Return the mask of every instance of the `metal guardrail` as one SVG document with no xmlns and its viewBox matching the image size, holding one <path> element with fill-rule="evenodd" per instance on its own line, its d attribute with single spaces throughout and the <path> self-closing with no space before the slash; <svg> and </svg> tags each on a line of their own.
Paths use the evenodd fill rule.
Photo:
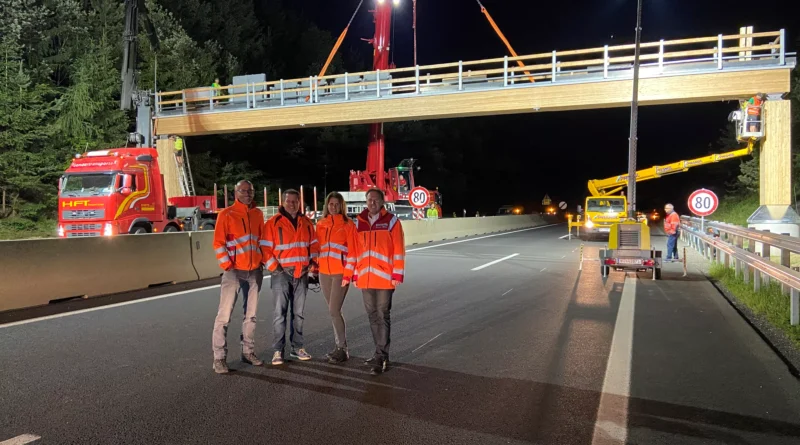
<svg viewBox="0 0 800 445">
<path fill-rule="evenodd" d="M 372 71 L 222 86 L 218 88 L 204 87 L 157 93 L 155 97 L 156 116 L 163 117 L 280 107 L 301 106 L 348 101 L 372 100 L 400 96 L 436 95 L 456 92 L 569 83 L 587 83 L 631 78 L 634 44 L 626 44 L 588 49 L 557 51 L 528 55 Z M 790 57 L 796 53 L 787 52 L 785 30 L 780 31 L 725 35 L 641 43 L 641 74 L 643 78 L 667 75 L 681 75 L 722 71 L 793 67 L 796 61 Z"/>
<path fill-rule="evenodd" d="M 791 253 L 800 254 L 800 239 L 781 234 L 744 228 L 723 223 L 702 221 L 698 218 L 682 216 L 681 221 L 681 238 L 709 260 L 719 262 L 727 267 L 733 266 L 737 277 L 742 277 L 745 283 L 752 283 L 755 292 L 771 279 L 781 283 L 784 293 L 788 293 L 790 298 L 790 324 L 800 326 L 800 272 L 791 268 Z M 771 251 L 776 248 L 780 253 L 780 264 L 771 260 Z"/>
</svg>

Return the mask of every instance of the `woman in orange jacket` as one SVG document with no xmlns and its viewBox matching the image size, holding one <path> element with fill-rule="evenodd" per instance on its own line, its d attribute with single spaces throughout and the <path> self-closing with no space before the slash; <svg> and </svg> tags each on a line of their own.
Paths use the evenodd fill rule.
<svg viewBox="0 0 800 445">
<path fill-rule="evenodd" d="M 328 356 L 328 362 L 333 363 L 340 363 L 349 359 L 346 338 L 346 325 L 341 311 L 345 297 L 349 288 L 349 283 L 343 280 L 352 276 L 355 265 L 355 258 L 348 259 L 348 250 L 353 247 L 355 232 L 355 225 L 345 214 L 346 204 L 344 199 L 340 193 L 332 192 L 326 198 L 323 209 L 323 217 L 316 224 L 316 234 L 320 249 L 319 259 L 320 285 L 327 303 L 334 330 L 335 342 L 335 348 Z"/>
</svg>

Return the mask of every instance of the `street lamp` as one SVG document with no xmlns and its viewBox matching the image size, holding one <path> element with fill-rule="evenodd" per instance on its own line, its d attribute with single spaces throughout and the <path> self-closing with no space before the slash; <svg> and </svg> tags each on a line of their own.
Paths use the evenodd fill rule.
<svg viewBox="0 0 800 445">
<path fill-rule="evenodd" d="M 393 5 L 396 7 L 400 6 L 401 1 L 399 0 L 393 0 Z"/>
<path fill-rule="evenodd" d="M 631 107 L 631 116 L 629 146 L 628 187 L 627 193 L 628 207 L 628 219 L 636 219 L 635 203 L 636 193 L 637 144 L 638 138 L 637 128 L 638 122 L 638 91 L 639 69 L 640 43 L 642 6 L 642 0 L 638 0 L 637 13 L 637 18 L 635 40 L 635 48 L 633 74 L 633 89 Z"/>
</svg>

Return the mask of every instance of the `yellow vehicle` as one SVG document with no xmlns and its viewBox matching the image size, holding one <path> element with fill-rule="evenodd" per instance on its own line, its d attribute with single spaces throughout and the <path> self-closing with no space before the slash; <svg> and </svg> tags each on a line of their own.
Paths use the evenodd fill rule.
<svg viewBox="0 0 800 445">
<path fill-rule="evenodd" d="M 579 237 L 584 240 L 597 236 L 608 236 L 612 225 L 626 220 L 627 199 L 622 191 L 628 185 L 628 175 L 619 175 L 613 177 L 588 181 L 588 188 L 591 196 L 587 197 L 585 201 L 585 206 L 580 213 L 577 221 L 570 221 L 569 226 L 570 234 L 573 227 L 577 228 Z M 752 153 L 755 139 L 747 139 L 747 147 L 719 154 L 714 154 L 688 160 L 679 161 L 664 165 L 656 165 L 636 172 L 636 183 L 672 174 L 685 172 L 694 167 L 746 156 Z M 642 214 L 637 217 L 640 223 L 648 219 Z"/>
</svg>

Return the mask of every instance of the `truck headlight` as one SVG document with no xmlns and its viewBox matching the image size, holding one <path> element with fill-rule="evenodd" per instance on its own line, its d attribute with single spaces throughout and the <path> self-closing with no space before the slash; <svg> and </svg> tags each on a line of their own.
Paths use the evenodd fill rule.
<svg viewBox="0 0 800 445">
<path fill-rule="evenodd" d="M 593 228 L 594 224 L 590 219 L 587 219 L 585 226 L 590 229 Z"/>
<path fill-rule="evenodd" d="M 106 224 L 105 222 L 103 233 L 104 236 L 112 236 L 113 234 L 113 227 L 111 223 L 107 222 Z"/>
<path fill-rule="evenodd" d="M 58 225 L 58 237 L 65 237 L 65 230 L 63 226 L 62 225 Z"/>
</svg>

